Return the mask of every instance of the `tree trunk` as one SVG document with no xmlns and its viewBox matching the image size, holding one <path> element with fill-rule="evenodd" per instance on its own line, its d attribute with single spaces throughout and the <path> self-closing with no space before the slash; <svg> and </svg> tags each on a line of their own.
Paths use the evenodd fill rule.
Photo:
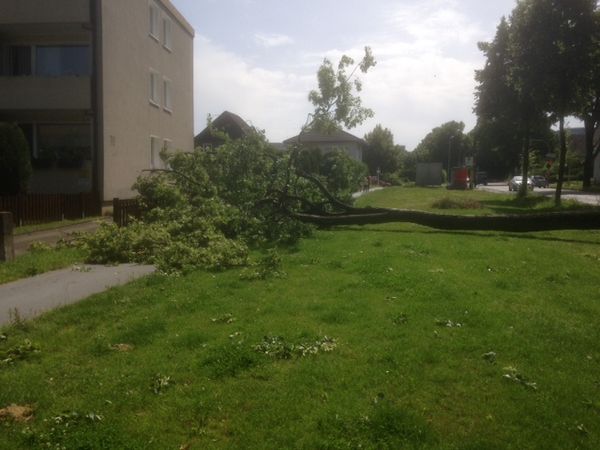
<svg viewBox="0 0 600 450">
<path fill-rule="evenodd" d="M 595 155 L 594 154 L 594 146 L 595 122 L 592 117 L 586 117 L 584 121 L 585 129 L 585 157 L 583 177 L 583 189 L 588 190 L 591 186 L 591 180 L 593 176 Z"/>
<path fill-rule="evenodd" d="M 527 183 L 529 168 L 529 157 L 530 137 L 529 124 L 527 124 L 525 131 L 523 135 L 522 148 L 522 183 L 518 192 L 518 196 L 522 198 L 527 196 L 528 183 Z"/>
<path fill-rule="evenodd" d="M 562 186 L 563 186 L 566 156 L 567 149 L 566 148 L 566 136 L 564 126 L 564 116 L 561 115 L 559 122 L 559 135 L 560 143 L 559 168 L 557 186 L 555 194 L 555 205 L 560 206 L 561 202 Z"/>
<path fill-rule="evenodd" d="M 600 229 L 600 211 L 584 211 L 578 212 L 491 216 L 461 216 L 438 214 L 419 211 L 405 210 L 363 208 L 361 212 L 335 214 L 326 216 L 302 213 L 293 214 L 294 217 L 304 222 L 326 227 L 332 226 L 380 224 L 384 223 L 407 222 L 442 230 L 467 230 L 524 232 L 572 229 Z"/>
</svg>

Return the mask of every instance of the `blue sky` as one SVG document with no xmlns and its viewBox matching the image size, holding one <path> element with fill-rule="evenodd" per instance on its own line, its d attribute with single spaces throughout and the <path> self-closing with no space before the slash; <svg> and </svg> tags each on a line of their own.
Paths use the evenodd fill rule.
<svg viewBox="0 0 600 450">
<path fill-rule="evenodd" d="M 196 29 L 195 50 L 195 128 L 197 133 L 205 126 L 207 114 L 217 115 L 226 110 L 237 113 L 250 123 L 265 131 L 270 141 L 277 142 L 297 134 L 311 108 L 307 98 L 308 92 L 316 86 L 316 71 L 325 56 L 335 61 L 343 54 L 360 59 L 364 45 L 371 46 L 378 65 L 367 74 L 361 76 L 364 86 L 361 96 L 364 105 L 374 110 L 376 116 L 350 132 L 361 137 L 380 123 L 391 130 L 396 142 L 412 150 L 431 129 L 449 120 L 464 121 L 468 131 L 476 122 L 473 114 L 474 70 L 482 67 L 484 60 L 476 45 L 478 41 L 492 39 L 501 16 L 509 15 L 516 0 L 374 0 L 368 1 L 344 0 L 171 0 Z"/>
</svg>

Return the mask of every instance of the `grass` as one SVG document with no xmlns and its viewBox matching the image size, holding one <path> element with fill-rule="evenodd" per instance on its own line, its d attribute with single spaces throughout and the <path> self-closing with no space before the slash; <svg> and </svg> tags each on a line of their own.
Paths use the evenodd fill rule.
<svg viewBox="0 0 600 450">
<path fill-rule="evenodd" d="M 322 231 L 291 249 L 280 250 L 281 266 L 273 269 L 278 276 L 246 280 L 241 269 L 218 273 L 197 272 L 177 279 L 153 276 L 0 331 L 0 409 L 11 404 L 32 406 L 35 418 L 23 423 L 0 419 L 0 449 L 46 448 L 143 449 L 401 449 L 533 449 L 598 448 L 600 444 L 600 286 L 600 231 L 523 233 L 441 232 L 405 223 Z"/>
<path fill-rule="evenodd" d="M 100 219 L 100 217 L 88 217 L 83 219 L 73 220 L 66 220 L 33 225 L 27 225 L 19 227 L 15 227 L 14 232 L 15 235 L 19 235 L 26 234 L 39 231 L 43 231 L 55 229 L 77 224 L 95 221 Z"/>
<path fill-rule="evenodd" d="M 64 268 L 76 263 L 82 262 L 85 256 L 81 250 L 70 248 L 62 248 L 60 249 L 43 249 L 32 251 L 18 257 L 13 261 L 0 263 L 0 284 L 2 284 L 19 279 L 29 277 L 53 270 Z"/>
<path fill-rule="evenodd" d="M 476 190 L 466 191 L 450 191 L 443 188 L 412 188 L 394 187 L 376 191 L 357 199 L 356 206 L 371 206 L 428 211 L 443 214 L 484 215 L 505 214 L 520 214 L 589 209 L 594 208 L 588 205 L 584 205 L 573 200 L 563 200 L 560 207 L 555 207 L 553 199 L 530 193 L 526 198 L 518 199 L 515 195 L 494 193 Z"/>
</svg>

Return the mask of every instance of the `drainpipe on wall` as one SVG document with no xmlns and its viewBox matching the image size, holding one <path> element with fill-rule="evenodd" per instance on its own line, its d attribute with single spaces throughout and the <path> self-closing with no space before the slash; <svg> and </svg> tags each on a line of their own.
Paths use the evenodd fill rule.
<svg viewBox="0 0 600 450">
<path fill-rule="evenodd" d="M 102 0 L 90 0 L 90 11 L 92 27 L 92 64 L 91 87 L 92 120 L 93 140 L 93 170 L 92 181 L 93 191 L 98 197 L 100 207 L 103 203 L 104 157 L 103 126 L 103 83 L 102 76 L 103 72 L 102 49 Z"/>
</svg>

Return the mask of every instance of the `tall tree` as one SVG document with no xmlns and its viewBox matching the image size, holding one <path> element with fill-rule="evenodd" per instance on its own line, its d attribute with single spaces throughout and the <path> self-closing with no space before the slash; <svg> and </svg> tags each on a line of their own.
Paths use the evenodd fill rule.
<svg viewBox="0 0 600 450">
<path fill-rule="evenodd" d="M 394 138 L 392 133 L 389 129 L 385 128 L 378 124 L 372 131 L 366 134 L 364 138 L 367 143 L 367 146 L 363 155 L 363 160 L 367 165 L 369 169 L 371 175 L 377 174 L 378 168 L 382 173 L 389 174 L 396 172 L 400 168 L 401 152 L 401 147 L 394 144 Z"/>
<path fill-rule="evenodd" d="M 475 78 L 478 84 L 476 88 L 474 113 L 478 116 L 477 124 L 472 133 L 473 138 L 476 143 L 478 165 L 497 177 L 505 177 L 518 165 L 522 138 L 520 127 L 521 123 L 519 96 L 511 82 L 510 67 L 512 60 L 510 45 L 510 29 L 507 20 L 503 17 L 497 29 L 493 42 L 481 42 L 477 45 L 487 58 L 483 69 L 476 71 Z"/>
<path fill-rule="evenodd" d="M 583 91 L 583 97 L 580 110 L 576 115 L 583 120 L 585 128 L 585 155 L 583 179 L 583 188 L 586 189 L 590 187 L 594 168 L 594 162 L 600 151 L 600 139 L 595 141 L 596 134 L 600 128 L 600 70 L 597 69 L 600 67 L 600 10 L 597 6 L 595 13 L 594 22 L 594 31 L 592 35 L 593 42 L 591 56 L 592 63 L 589 68 L 586 79 L 586 84 Z"/>
<path fill-rule="evenodd" d="M 560 148 L 559 171 L 555 202 L 560 203 L 566 155 L 566 138 L 564 126 L 565 117 L 576 112 L 582 96 L 582 90 L 591 60 L 594 19 L 596 0 L 523 0 L 518 3 L 511 16 L 511 28 L 512 52 L 514 60 L 512 67 L 513 82 L 522 101 L 525 137 L 524 146 L 523 176 L 527 175 L 527 157 L 532 115 L 541 111 L 547 113 L 559 123 Z"/>
</svg>

